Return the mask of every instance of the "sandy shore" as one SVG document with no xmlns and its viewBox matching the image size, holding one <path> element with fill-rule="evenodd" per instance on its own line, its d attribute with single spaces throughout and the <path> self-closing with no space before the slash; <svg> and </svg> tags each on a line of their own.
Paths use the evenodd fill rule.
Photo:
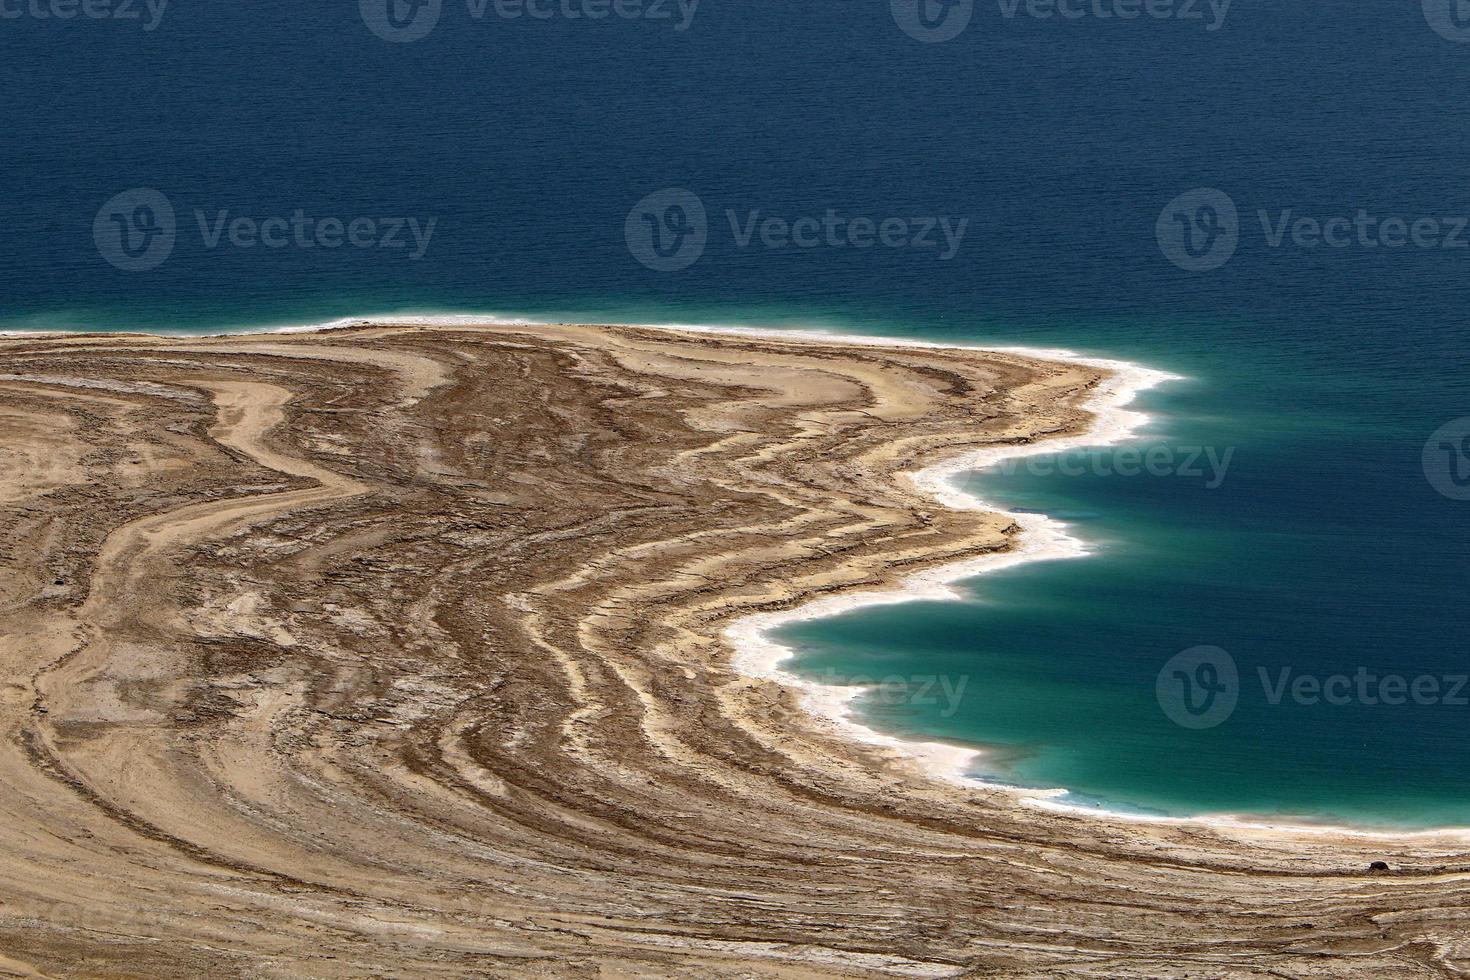
<svg viewBox="0 0 1470 980">
<path fill-rule="evenodd" d="M 1470 954 L 1469 844 L 1453 835 L 1374 837 L 1323 830 L 1126 821 L 1038 809 L 1003 791 L 934 778 L 958 759 L 852 735 L 834 704 L 827 719 L 806 710 L 815 693 L 775 682 L 779 653 L 759 644 L 774 619 L 951 578 L 1030 548 L 1067 547 L 1065 532 L 934 494 L 950 471 L 1056 439 L 1098 440 L 1097 422 L 1126 427 L 1127 380 L 1112 366 L 997 352 L 596 326 L 439 323 L 195 339 L 125 336 L 11 337 L 0 342 L 0 975 L 47 976 L 1406 976 L 1460 975 Z"/>
</svg>

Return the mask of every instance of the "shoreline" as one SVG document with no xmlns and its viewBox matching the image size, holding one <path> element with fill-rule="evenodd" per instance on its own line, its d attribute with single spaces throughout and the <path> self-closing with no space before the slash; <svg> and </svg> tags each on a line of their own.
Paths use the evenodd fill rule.
<svg viewBox="0 0 1470 980">
<path fill-rule="evenodd" d="M 1027 444 L 973 450 L 948 461 L 903 475 L 915 489 L 952 509 L 1008 513 L 1022 529 L 1015 544 L 1002 553 L 980 556 L 906 576 L 893 588 L 835 596 L 786 611 L 751 615 L 727 627 L 726 633 L 736 650 L 735 667 L 752 676 L 772 679 L 803 692 L 803 706 L 858 741 L 894 749 L 921 761 L 938 778 L 964 787 L 1004 791 L 1025 803 L 1038 804 L 1071 793 L 1067 788 L 1029 788 L 988 781 L 970 774 L 973 764 L 989 750 L 946 742 L 922 742 L 889 735 L 864 723 L 851 704 L 869 688 L 862 685 L 823 685 L 782 669 L 800 653 L 769 638 L 767 634 L 786 625 L 839 616 L 858 609 L 917 601 L 963 601 L 952 584 L 1032 562 L 1085 558 L 1092 552 L 1086 542 L 1068 533 L 1069 524 L 1044 514 L 1010 512 L 958 487 L 954 481 L 962 475 L 981 472 L 1013 459 L 1115 445 L 1137 436 L 1153 417 L 1127 408 L 1140 392 L 1182 377 L 1128 362 L 1083 357 L 1070 351 L 977 347 L 1041 359 L 1062 360 L 1110 371 L 1109 378 L 1083 407 L 1096 418 L 1087 432 Z M 1054 804 L 1059 809 L 1105 819 L 1133 816 L 1119 811 Z"/>
<path fill-rule="evenodd" d="M 1379 840 L 1470 840 L 1470 826 L 1399 830 L 1321 823 L 1283 821 L 1247 814 L 1211 813 L 1183 816 L 1143 813 L 1061 802 L 1071 791 L 1064 787 L 1032 788 L 991 781 L 969 774 L 974 762 L 989 751 L 983 746 L 901 738 L 866 725 L 851 704 L 868 689 L 861 685 L 823 685 L 781 669 L 799 652 L 769 639 L 767 633 L 789 623 L 835 617 L 856 609 L 915 601 L 946 601 L 963 599 L 952 584 L 1030 562 L 1084 558 L 1093 553 L 1086 542 L 1069 534 L 1067 523 L 1044 514 L 1008 511 L 954 485 L 955 477 L 987 470 L 1007 460 L 1117 445 L 1139 436 L 1154 417 L 1129 407 L 1140 393 L 1185 377 L 1124 360 L 1086 356 L 1066 349 L 964 344 L 806 329 L 714 324 L 590 322 L 578 323 L 490 313 L 346 317 L 315 324 L 300 324 L 225 332 L 177 333 L 110 331 L 113 335 L 173 339 L 254 337 L 402 327 L 607 327 L 862 346 L 1004 353 L 1044 361 L 1063 362 L 1107 371 L 1107 378 L 1080 407 L 1094 419 L 1086 431 L 1020 444 L 965 451 L 941 463 L 900 474 L 916 491 L 950 509 L 1007 514 L 1022 529 L 1014 544 L 998 553 L 977 556 L 901 577 L 894 586 L 815 599 L 789 610 L 745 616 L 722 631 L 733 650 L 730 666 L 746 677 L 774 681 L 797 692 L 807 715 L 852 741 L 887 749 L 918 763 L 929 776 L 957 788 L 1004 792 L 1020 805 L 1054 813 L 1109 822 L 1189 827 L 1282 839 L 1327 835 Z M 0 331 L 0 338 L 98 336 L 77 330 Z"/>
<path fill-rule="evenodd" d="M 1006 453 L 1048 452 L 1141 431 L 1129 388 L 1151 376 L 995 351 L 863 346 L 832 339 L 564 324 L 495 326 L 478 324 L 186 339 L 112 335 L 4 342 L 4 535 L 0 772 L 17 803 L 0 829 L 0 940 L 47 976 L 112 965 L 157 976 L 220 974 L 267 957 L 281 976 L 505 972 L 562 971 L 595 955 L 625 975 L 791 976 L 1125 975 L 1357 975 L 1423 977 L 1462 957 L 1470 914 L 1457 899 L 1470 852 L 1460 840 L 1137 818 L 947 778 L 972 748 L 925 741 L 921 727 L 894 738 L 837 726 L 804 689 L 758 674 L 771 645 L 733 643 L 729 631 L 863 603 L 942 593 L 976 570 L 1088 551 L 1065 528 L 966 499 L 950 477 Z M 280 936 L 301 936 L 308 952 L 281 960 Z M 827 704 L 840 719 L 854 688 Z"/>
</svg>

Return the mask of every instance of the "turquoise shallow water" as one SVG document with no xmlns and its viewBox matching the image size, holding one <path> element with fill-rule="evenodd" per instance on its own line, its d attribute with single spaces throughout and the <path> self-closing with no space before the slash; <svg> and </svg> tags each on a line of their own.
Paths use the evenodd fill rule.
<svg viewBox="0 0 1470 980">
<path fill-rule="evenodd" d="M 886 6 L 766 1 L 703 7 L 686 31 L 621 20 L 471 23 L 460 9 L 423 41 L 390 45 L 366 29 L 356 5 L 257 0 L 250 5 L 175 5 L 151 33 L 84 21 L 8 20 L 0 34 L 0 178 L 0 327 L 205 332 L 310 323 L 369 314 L 504 311 L 558 319 L 812 327 L 959 343 L 1054 346 L 1137 361 L 1187 377 L 1144 395 L 1165 472 L 1126 474 L 1112 455 L 971 478 L 987 500 L 1064 518 L 1095 550 L 1089 559 L 1018 567 L 965 585 L 965 602 L 884 607 L 784 630 L 812 678 L 903 677 L 866 709 L 886 729 L 992 747 L 986 774 L 1025 785 L 1070 788 L 1080 802 L 1174 814 L 1233 812 L 1399 827 L 1470 826 L 1469 711 L 1453 688 L 1467 670 L 1470 510 L 1454 480 L 1470 472 L 1470 442 L 1435 430 L 1470 414 L 1469 248 L 1273 244 L 1256 215 L 1454 217 L 1470 214 L 1462 161 L 1470 138 L 1470 47 L 1431 31 L 1418 5 L 1237 5 L 1221 30 L 1184 22 L 1007 20 L 980 5 L 970 29 L 946 43 L 920 43 L 897 27 Z M 436 218 L 434 238 L 418 260 L 391 249 L 212 246 L 197 231 L 194 213 L 268 218 L 300 212 L 319 218 Z M 918 248 L 741 245 L 725 214 L 802 217 L 834 209 L 851 216 L 968 219 L 966 238 L 951 260 Z M 1167 203 L 1193 188 L 1220 188 L 1239 209 L 1237 252 L 1223 267 L 1196 273 L 1179 266 L 1155 235 Z M 129 272 L 105 260 L 93 226 L 106 201 L 137 187 L 157 190 L 179 214 L 177 242 L 156 268 Z M 638 260 L 625 220 L 645 194 L 688 188 L 709 212 L 707 248 L 688 268 L 663 273 Z M 1225 472 L 1180 473 L 1193 450 L 1213 450 Z M 1433 696 L 1396 695 L 1392 677 L 1435 684 Z M 1229 654 L 1173 661 L 1200 646 Z"/>
<path fill-rule="evenodd" d="M 1021 565 L 961 585 L 964 601 L 880 607 L 781 629 L 775 638 L 802 651 L 796 672 L 824 683 L 888 680 L 858 704 L 870 724 L 887 731 L 988 747 L 975 774 L 1020 786 L 1069 789 L 1068 803 L 1164 815 L 1235 814 L 1380 827 L 1461 826 L 1467 813 L 1462 761 L 1467 750 L 1464 653 L 1443 639 L 1463 630 L 1463 607 L 1440 590 L 1457 545 L 1444 531 L 1449 508 L 1419 488 L 1418 455 L 1384 436 L 1265 429 L 1245 416 L 1208 414 L 1210 384 L 1192 380 L 1141 400 L 1161 414 L 1140 448 L 1181 462 L 1195 446 L 1215 446 L 1231 462 L 1217 488 L 1218 469 L 1192 475 L 1117 475 L 1117 451 L 1071 454 L 1072 473 L 981 473 L 960 481 L 989 501 L 1060 517 L 1095 550 L 1087 558 Z M 1173 720 L 1183 689 L 1158 686 L 1159 672 L 1179 652 L 1206 645 L 1226 650 L 1237 671 L 1232 712 L 1215 727 L 1194 730 Z M 1359 513 L 1344 497 L 1416 500 L 1423 506 Z M 1392 677 L 1431 678 L 1397 704 Z M 1302 675 L 1327 683 L 1337 705 L 1306 684 L 1300 698 L 1292 687 Z M 1397 458 L 1400 467 L 1362 465 Z"/>
</svg>

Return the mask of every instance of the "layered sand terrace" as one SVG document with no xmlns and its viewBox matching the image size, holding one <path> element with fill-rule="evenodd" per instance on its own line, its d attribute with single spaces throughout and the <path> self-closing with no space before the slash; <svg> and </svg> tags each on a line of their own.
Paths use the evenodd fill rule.
<svg viewBox="0 0 1470 980">
<path fill-rule="evenodd" d="M 191 339 L 104 335 L 0 339 L 0 970 L 24 975 L 253 976 L 773 975 L 1438 976 L 1459 972 L 1467 952 L 1464 840 L 1130 822 L 1039 811 L 1008 793 L 941 781 L 911 754 L 863 741 L 803 708 L 801 691 L 735 670 L 729 631 L 752 617 L 893 586 L 917 574 L 1012 553 L 1027 537 L 1011 515 L 945 506 L 913 475 L 976 453 L 1083 435 L 1115 375 L 1102 366 L 997 352 L 572 325 L 370 325 L 328 332 Z"/>
</svg>

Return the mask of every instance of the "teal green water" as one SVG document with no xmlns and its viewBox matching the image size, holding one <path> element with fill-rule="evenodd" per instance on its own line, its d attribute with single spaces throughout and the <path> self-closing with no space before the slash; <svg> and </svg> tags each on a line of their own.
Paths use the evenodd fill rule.
<svg viewBox="0 0 1470 980">
<path fill-rule="evenodd" d="M 1134 448 L 1184 464 L 1194 448 L 1212 448 L 1225 467 L 1202 465 L 1201 475 L 1115 473 L 1120 449 L 1037 460 L 1038 471 L 974 473 L 960 483 L 990 502 L 1059 517 L 1094 550 L 1087 558 L 1022 565 L 964 582 L 964 601 L 879 607 L 781 629 L 775 638 L 802 651 L 793 669 L 825 684 L 890 678 L 857 705 L 870 724 L 885 731 L 987 747 L 974 774 L 1018 786 L 1068 789 L 1071 804 L 1158 815 L 1244 814 L 1278 820 L 1347 822 L 1368 827 L 1421 828 L 1470 824 L 1464 762 L 1470 741 L 1465 691 L 1464 608 L 1446 579 L 1459 580 L 1462 521 L 1454 503 L 1431 491 L 1421 469 L 1419 432 L 1387 412 L 1380 394 L 1285 381 L 1273 365 L 1237 360 L 1140 398 L 1157 419 Z M 1233 712 L 1215 728 L 1182 728 L 1165 710 L 1155 681 L 1172 656 L 1200 645 L 1227 650 L 1238 671 Z M 1345 675 L 1331 690 L 1341 705 L 1292 688 L 1302 674 L 1324 683 Z M 1420 696 L 1396 694 L 1391 675 L 1421 683 Z"/>
</svg>

